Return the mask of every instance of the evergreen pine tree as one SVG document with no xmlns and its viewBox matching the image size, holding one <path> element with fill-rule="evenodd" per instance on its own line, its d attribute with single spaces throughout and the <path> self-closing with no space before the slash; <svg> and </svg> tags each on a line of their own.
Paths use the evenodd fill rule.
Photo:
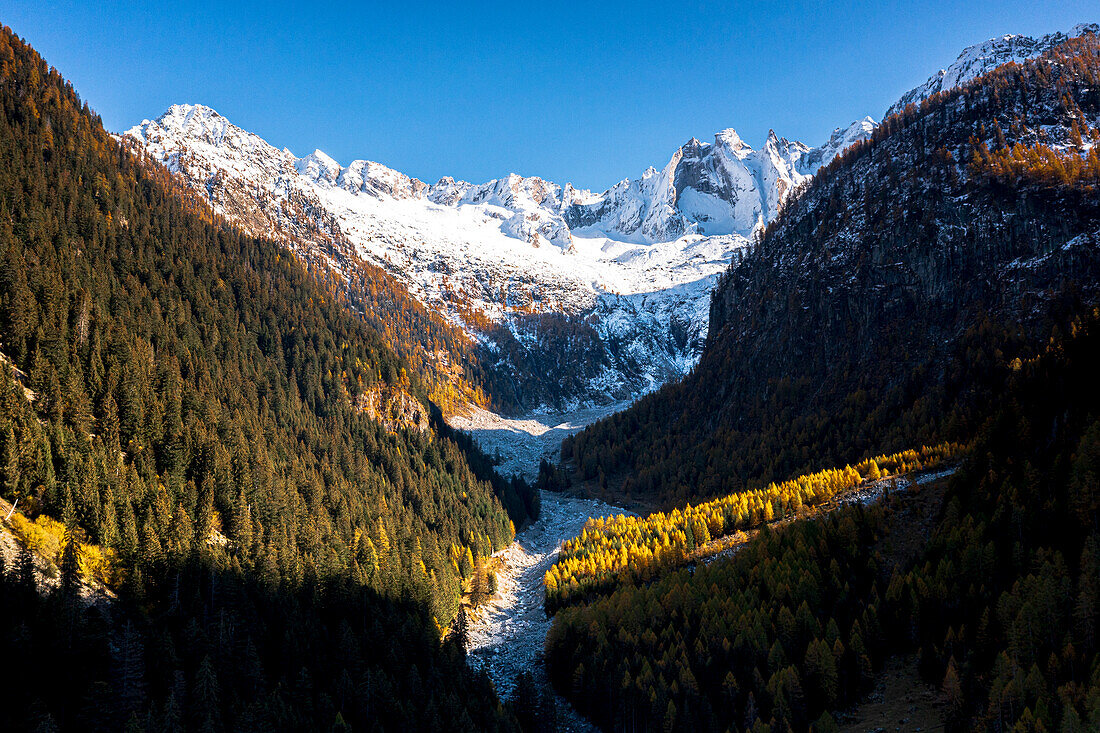
<svg viewBox="0 0 1100 733">
<path fill-rule="evenodd" d="M 220 729 L 219 685 L 213 665 L 209 656 L 204 656 L 194 676 L 190 709 L 192 717 L 194 729 L 206 733 L 212 733 Z"/>
<path fill-rule="evenodd" d="M 3 443 L 0 447 L 0 490 L 5 498 L 13 501 L 18 497 L 19 477 L 20 479 L 18 456 L 18 449 L 14 431 L 9 422 L 6 433 L 3 437 Z"/>
<path fill-rule="evenodd" d="M 115 635 L 112 645 L 112 654 L 115 688 L 114 699 L 117 703 L 119 713 L 125 718 L 142 710 L 145 700 L 144 648 L 139 633 L 128 620 Z"/>
<path fill-rule="evenodd" d="M 60 579 L 59 590 L 62 598 L 69 602 L 74 602 L 78 596 L 78 591 L 80 584 L 79 552 L 80 540 L 78 535 L 80 531 L 75 524 L 66 526 L 59 566 L 60 572 Z"/>
<path fill-rule="evenodd" d="M 16 584 L 25 599 L 35 597 L 37 593 L 37 576 L 33 554 L 29 548 L 21 545 L 17 555 L 15 570 Z"/>
<path fill-rule="evenodd" d="M 464 657 L 469 641 L 469 627 L 465 607 L 460 607 L 455 619 L 453 635 L 455 645 L 460 651 Z"/>
<path fill-rule="evenodd" d="M 526 670 L 518 674 L 509 703 L 512 712 L 524 733 L 535 733 L 538 729 L 539 705 L 539 691 L 530 672 Z"/>
</svg>

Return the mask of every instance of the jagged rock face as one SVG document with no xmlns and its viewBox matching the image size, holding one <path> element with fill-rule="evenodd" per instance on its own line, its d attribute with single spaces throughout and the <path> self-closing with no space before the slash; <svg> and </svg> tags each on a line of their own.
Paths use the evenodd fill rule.
<svg viewBox="0 0 1100 733">
<path fill-rule="evenodd" d="M 595 230 L 641 242 L 659 242 L 692 233 L 704 235 L 729 234 L 751 235 L 758 227 L 772 219 L 789 193 L 849 145 L 870 135 L 875 123 L 868 118 L 842 131 L 838 130 L 826 146 L 812 149 L 802 143 L 789 141 L 770 132 L 764 146 L 758 151 L 751 148 L 731 128 L 717 133 L 713 143 L 705 143 L 693 138 L 678 149 L 662 170 L 650 168 L 637 181 L 625 180 L 606 192 L 565 208 L 565 222 L 575 230 Z"/>
<path fill-rule="evenodd" d="M 695 225 L 703 232 L 726 229 L 748 235 L 761 221 L 769 200 L 783 196 L 790 182 L 778 174 L 773 181 L 765 181 L 762 168 L 758 172 L 752 163 L 771 160 L 771 156 L 757 154 L 743 142 L 733 129 L 717 133 L 713 145 L 701 143 L 694 138 L 681 148 L 673 179 L 673 192 L 677 207 L 687 226 Z M 774 136 L 770 136 L 765 148 L 774 148 Z M 789 175 L 792 165 L 784 165 L 785 173 Z M 772 190 L 766 189 L 770 182 L 776 187 Z"/>
<path fill-rule="evenodd" d="M 884 118 L 901 111 L 909 104 L 917 104 L 936 93 L 960 86 L 1007 62 L 1020 62 L 1037 57 L 1068 39 L 1100 32 L 1100 24 L 1078 24 L 1068 32 L 1057 32 L 1036 38 L 1017 34 L 1010 34 L 968 47 L 961 52 L 955 62 L 905 94 L 887 110 Z"/>
<path fill-rule="evenodd" d="M 453 206 L 481 204 L 495 206 L 514 212 L 503 221 L 501 228 L 506 234 L 536 246 L 548 242 L 566 251 L 573 244 L 570 229 L 561 216 L 562 189 L 557 185 L 535 177 L 526 178 L 513 173 L 505 178 L 492 181 L 482 185 L 474 185 L 445 178 L 430 189 L 426 195 L 432 202 Z"/>
<path fill-rule="evenodd" d="M 346 190 L 363 192 L 377 197 L 386 196 L 399 200 L 420 197 L 424 195 L 428 187 L 420 181 L 371 161 L 354 161 L 341 173 L 339 185 Z"/>
<path fill-rule="evenodd" d="M 793 188 L 851 144 L 868 136 L 875 123 L 868 118 L 836 132 L 829 142 L 817 149 L 770 134 L 762 150 L 754 151 L 731 129 L 718 132 L 712 145 L 693 139 L 677 150 L 662 169 L 649 168 L 638 180 L 627 179 L 601 194 L 514 174 L 479 185 L 444 177 L 432 186 L 373 161 L 356 160 L 345 168 L 318 149 L 299 160 L 285 150 L 279 152 L 257 137 L 241 130 L 207 107 L 177 104 L 156 121 L 146 121 L 126 134 L 139 140 L 177 170 L 205 162 L 211 178 L 219 166 L 230 173 L 241 171 L 225 164 L 225 156 L 207 156 L 207 161 L 179 160 L 184 151 L 200 144 L 206 149 L 234 150 L 264 170 L 294 171 L 318 185 L 398 200 L 423 198 L 443 206 L 483 205 L 504 208 L 513 213 L 500 217 L 504 233 L 530 243 L 549 242 L 566 251 L 572 246 L 571 229 L 591 228 L 609 236 L 637 243 L 663 243 L 691 233 L 709 235 L 748 234 L 774 216 L 780 203 Z"/>
</svg>

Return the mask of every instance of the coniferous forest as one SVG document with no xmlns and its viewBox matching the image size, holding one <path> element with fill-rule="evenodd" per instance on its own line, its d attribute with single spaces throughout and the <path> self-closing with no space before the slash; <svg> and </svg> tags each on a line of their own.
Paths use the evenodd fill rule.
<svg viewBox="0 0 1100 733">
<path fill-rule="evenodd" d="M 60 582 L 50 595 L 36 594 L 33 561 L 26 555 L 3 569 L 3 658 L 23 661 L 5 685 L 0 727 L 10 730 L 196 730 L 439 729 L 446 721 L 467 729 L 508 729 L 512 725 L 485 679 L 469 671 L 459 644 L 438 641 L 457 613 L 461 580 L 538 511 L 525 484 L 499 479 L 469 440 L 452 436 L 435 411 L 427 423 L 387 426 L 359 406 L 371 390 L 409 395 L 431 413 L 422 376 L 409 369 L 368 326 L 349 313 L 338 290 L 314 277 L 284 249 L 270 242 L 246 237 L 219 221 L 158 168 L 119 144 L 61 76 L 7 28 L 0 35 L 0 346 L 6 360 L 0 380 L 0 452 L 4 456 L 1 495 L 29 519 L 51 517 L 63 523 Z M 94 555 L 96 577 L 106 581 L 117 602 L 81 603 L 80 585 Z"/>
<path fill-rule="evenodd" d="M 1100 366 L 1100 314 L 1094 312 L 1067 325 L 1076 335 L 1057 342 L 1006 380 L 1001 405 L 983 425 L 967 460 L 951 479 L 927 546 L 917 558 L 899 557 L 890 541 L 913 519 L 900 502 L 848 509 L 759 534 L 733 560 L 672 572 L 649 584 L 625 583 L 600 598 L 559 612 L 547 641 L 547 662 L 554 684 L 604 728 L 620 730 L 836 730 L 834 715 L 868 694 L 886 657 L 916 653 L 921 676 L 946 694 L 949 730 L 1088 731 L 1100 727 L 1100 650 L 1096 633 L 1100 617 L 1100 500 L 1098 467 L 1100 395 L 1095 377 Z"/>
</svg>

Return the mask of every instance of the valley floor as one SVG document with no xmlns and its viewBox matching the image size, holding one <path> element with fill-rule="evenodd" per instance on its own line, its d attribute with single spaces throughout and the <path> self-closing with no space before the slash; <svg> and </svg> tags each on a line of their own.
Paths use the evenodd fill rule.
<svg viewBox="0 0 1100 733">
<path fill-rule="evenodd" d="M 629 407 L 630 401 L 620 401 L 608 405 L 584 408 L 565 413 L 537 413 L 522 417 L 510 418 L 473 406 L 469 415 L 452 417 L 449 421 L 451 426 L 472 434 L 486 454 L 500 456 L 500 462 L 497 469 L 504 476 L 517 474 L 531 482 L 537 477 L 539 462 L 543 457 L 557 463 L 562 440 L 598 420 Z"/>
<path fill-rule="evenodd" d="M 555 561 L 562 542 L 579 534 L 588 518 L 620 513 L 624 510 L 596 500 L 543 492 L 540 519 L 519 532 L 512 544 L 494 555 L 498 590 L 488 602 L 471 615 L 469 633 L 470 665 L 486 670 L 500 695 L 508 697 L 520 672 L 530 671 L 541 684 L 546 681 L 542 656 L 546 635 L 552 622 L 544 610 L 543 576 Z M 627 402 L 563 413 L 535 414 L 512 419 L 475 407 L 469 416 L 453 418 L 450 424 L 473 435 L 485 452 L 501 457 L 498 469 L 504 475 L 517 474 L 532 482 L 537 477 L 539 461 L 544 458 L 557 462 L 562 439 L 601 418 L 627 407 Z M 587 731 L 595 729 L 559 696 L 557 711 L 560 731 Z"/>
<path fill-rule="evenodd" d="M 471 665 L 486 670 L 499 693 L 505 697 L 509 695 L 519 674 L 529 670 L 541 684 L 547 682 L 542 657 L 546 636 L 552 620 L 544 611 L 543 575 L 555 561 L 562 542 L 577 535 L 590 517 L 621 513 L 622 510 L 599 501 L 543 492 L 541 516 L 537 522 L 520 532 L 513 544 L 493 556 L 498 562 L 496 594 L 472 616 L 469 631 L 469 651 Z M 558 713 L 560 730 L 591 730 L 591 726 L 572 710 L 565 701 L 559 698 Z"/>
<path fill-rule="evenodd" d="M 578 535 L 589 518 L 629 512 L 599 500 L 542 491 L 542 510 L 539 520 L 517 533 L 514 543 L 492 556 L 498 587 L 491 599 L 470 615 L 468 652 L 471 666 L 485 670 L 503 698 L 509 696 L 520 673 L 529 670 L 540 684 L 547 682 L 542 658 L 546 636 L 552 621 L 544 611 L 543 575 L 554 563 L 563 542 Z M 452 418 L 451 425 L 472 434 L 487 453 L 500 457 L 498 468 L 504 475 L 517 474 L 532 482 L 537 477 L 539 461 L 544 458 L 557 462 L 561 439 L 626 406 L 627 402 L 566 413 L 536 414 L 512 419 L 476 407 L 468 416 Z M 919 491 L 923 486 L 938 483 L 955 469 L 950 468 L 908 477 L 891 477 L 861 486 L 836 498 L 809 514 L 820 514 L 850 503 L 872 504 L 893 493 L 931 497 L 932 493 Z M 885 693 L 880 691 L 848 716 L 849 727 L 865 721 L 907 716 L 914 701 L 911 694 L 893 694 L 907 670 L 885 670 L 879 684 L 889 686 L 889 698 L 902 697 L 904 710 L 894 705 L 882 710 L 874 705 Z M 720 539 L 696 553 L 696 560 L 707 563 L 736 553 L 755 532 Z M 562 698 L 558 697 L 558 726 L 562 731 L 589 731 L 595 729 Z M 935 707 L 928 714 L 908 715 L 910 720 L 935 719 Z M 915 703 L 923 710 L 924 698 Z"/>
</svg>

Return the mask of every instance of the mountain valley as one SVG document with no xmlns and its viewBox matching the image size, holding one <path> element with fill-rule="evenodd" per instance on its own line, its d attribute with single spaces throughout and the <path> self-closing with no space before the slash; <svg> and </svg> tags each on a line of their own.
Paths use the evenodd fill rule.
<svg viewBox="0 0 1100 733">
<path fill-rule="evenodd" d="M 731 128 L 680 145 L 666 161 L 601 192 L 514 173 L 481 184 L 445 177 L 431 184 L 367 159 L 342 164 L 318 149 L 299 158 L 201 104 L 182 104 L 113 134 L 67 80 L 11 29 L 0 28 L 0 552 L 0 652 L 23 672 L 0 688 L 2 730 L 252 731 L 840 731 L 903 715 L 890 725 L 990 732 L 1100 730 L 1100 145 L 1100 24 L 1040 36 L 1003 35 L 972 46 L 875 118 L 844 124 L 816 148 L 770 132 L 756 149 Z"/>
</svg>

